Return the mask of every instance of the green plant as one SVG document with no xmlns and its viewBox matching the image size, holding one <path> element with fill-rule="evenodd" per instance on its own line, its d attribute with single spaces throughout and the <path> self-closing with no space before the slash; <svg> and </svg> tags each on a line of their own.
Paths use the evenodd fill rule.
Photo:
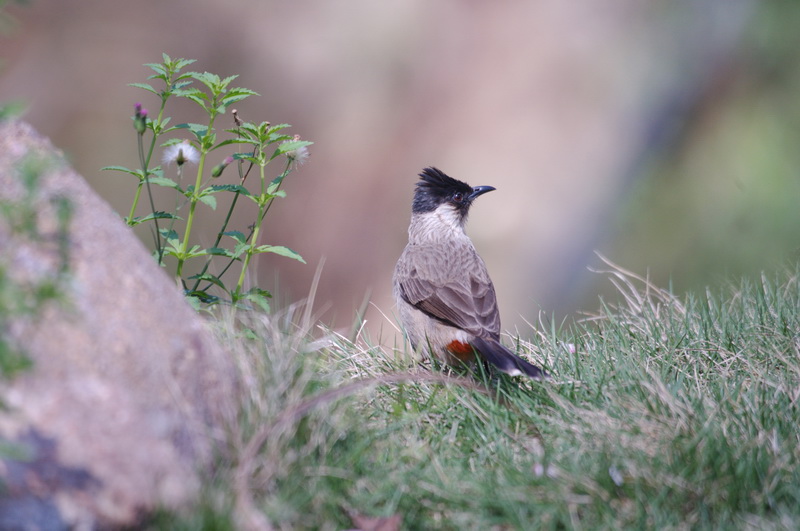
<svg viewBox="0 0 800 531">
<path fill-rule="evenodd" d="M 7 37 L 15 33 L 18 28 L 18 21 L 14 15 L 8 13 L 7 8 L 11 0 L 0 0 L 0 37 Z M 24 106 L 22 102 L 16 101 L 0 102 L 0 121 L 9 120 L 18 117 L 24 111 Z M 5 67 L 5 58 L 0 55 L 0 73 Z M 27 0 L 17 0 L 12 3 L 22 5 L 27 4 Z"/>
<path fill-rule="evenodd" d="M 155 73 L 148 78 L 161 81 L 163 88 L 156 88 L 147 82 L 130 84 L 158 96 L 161 103 L 156 117 L 152 119 L 140 103 L 136 103 L 133 121 L 136 132 L 140 168 L 132 169 L 121 166 L 109 166 L 103 169 L 123 172 L 137 178 L 137 187 L 126 222 L 131 227 L 144 223 L 152 223 L 154 255 L 159 264 L 165 265 L 165 258 L 171 258 L 175 276 L 193 302 L 212 304 L 222 302 L 237 304 L 245 300 L 267 309 L 270 293 L 256 286 L 246 290 L 244 283 L 255 254 L 273 253 L 304 262 L 300 255 L 288 247 L 258 243 L 265 217 L 275 199 L 286 195 L 280 188 L 285 178 L 306 159 L 309 142 L 285 133 L 288 124 L 272 125 L 268 122 L 252 123 L 241 120 L 236 110 L 232 110 L 234 128 L 224 130 L 232 136 L 218 140 L 215 125 L 220 115 L 225 114 L 231 105 L 258 94 L 252 90 L 230 85 L 238 76 L 221 77 L 207 72 L 182 71 L 194 60 L 174 59 L 164 54 L 162 63 L 147 64 Z M 208 247 L 193 243 L 193 230 L 202 208 L 216 210 L 218 194 L 229 194 L 229 206 L 213 244 Z M 198 105 L 206 117 L 203 123 L 182 123 L 170 126 L 171 119 L 166 113 L 167 103 L 174 98 L 183 98 Z M 230 230 L 229 225 L 241 196 L 256 206 L 252 224 L 245 230 Z M 152 186 L 165 187 L 174 190 L 176 196 L 173 211 L 157 210 Z M 212 184 L 231 164 L 239 170 L 236 182 L 227 184 Z M 149 211 L 145 216 L 136 216 L 143 188 L 148 193 Z M 208 157 L 237 146 L 239 151 L 218 158 L 218 163 L 209 170 Z M 189 185 L 182 184 L 183 173 L 191 163 L 197 165 L 196 175 Z M 153 166 L 152 161 L 157 144 L 164 148 L 163 166 Z M 240 271 L 235 282 L 225 282 L 222 277 L 237 263 Z M 269 177 L 268 165 L 277 159 L 284 162 L 277 176 Z M 187 262 L 199 260 L 203 263 L 193 274 L 187 273 Z M 174 162 L 177 175 L 174 180 L 166 174 Z M 181 138 L 178 133 L 188 133 L 191 138 Z M 247 181 L 254 169 L 256 176 Z"/>
<path fill-rule="evenodd" d="M 8 378 L 30 366 L 30 361 L 25 352 L 25 345 L 15 339 L 9 330 L 13 323 L 33 322 L 49 303 L 62 301 L 63 288 L 69 274 L 69 248 L 68 229 L 72 214 L 72 203 L 64 196 L 54 196 L 46 206 L 39 196 L 41 177 L 54 162 L 40 157 L 28 156 L 18 164 L 14 177 L 14 185 L 18 185 L 19 194 L 12 191 L 8 198 L 0 197 L 0 377 Z M 41 227 L 41 216 L 45 208 L 54 216 L 56 230 L 44 232 Z M 43 250 L 54 253 L 55 258 L 51 267 L 43 265 L 49 262 L 37 256 Z M 39 272 L 33 272 L 26 260 L 30 261 L 36 256 Z"/>
</svg>

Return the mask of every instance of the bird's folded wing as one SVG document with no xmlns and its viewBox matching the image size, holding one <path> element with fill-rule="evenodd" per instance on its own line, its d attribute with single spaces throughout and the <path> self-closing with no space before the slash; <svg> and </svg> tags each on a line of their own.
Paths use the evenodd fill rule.
<svg viewBox="0 0 800 531">
<path fill-rule="evenodd" d="M 429 315 L 447 324 L 467 331 L 476 335 L 488 334 L 496 337 L 499 333 L 500 325 L 494 288 L 486 273 L 484 264 L 475 261 L 478 257 L 464 256 L 457 267 L 442 267 L 441 258 L 429 250 L 416 252 L 412 259 L 404 262 L 413 266 L 401 268 L 395 274 L 404 300 Z M 444 275 L 443 270 L 449 271 Z"/>
</svg>

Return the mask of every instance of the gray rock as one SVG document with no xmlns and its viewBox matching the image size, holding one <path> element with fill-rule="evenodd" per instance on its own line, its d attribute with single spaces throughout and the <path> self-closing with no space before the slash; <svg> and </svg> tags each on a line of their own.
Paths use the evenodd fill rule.
<svg viewBox="0 0 800 531">
<path fill-rule="evenodd" d="M 180 508 L 195 499 L 200 489 L 200 471 L 210 467 L 215 439 L 220 441 L 225 420 L 232 410 L 233 371 L 224 353 L 212 337 L 202 319 L 187 305 L 173 281 L 157 266 L 147 250 L 107 204 L 63 160 L 62 156 L 24 122 L 0 123 L 0 198 L 18 200 L 24 195 L 18 173 L 21 162 L 31 155 L 48 161 L 36 197 L 38 239 L 24 238 L 0 221 L 0 259 L 19 283 L 57 275 L 58 247 L 52 240 L 57 224 L 51 198 L 64 196 L 74 207 L 69 232 L 69 263 L 65 304 L 49 304 L 35 319 L 18 318 L 5 328 L 9 339 L 25 349 L 34 367 L 0 383 L 0 439 L 19 448 L 25 456 L 14 460 L 6 450 L 1 452 L 0 479 L 6 486 L 0 493 L 0 529 L 50 529 L 130 526 L 154 507 Z"/>
</svg>

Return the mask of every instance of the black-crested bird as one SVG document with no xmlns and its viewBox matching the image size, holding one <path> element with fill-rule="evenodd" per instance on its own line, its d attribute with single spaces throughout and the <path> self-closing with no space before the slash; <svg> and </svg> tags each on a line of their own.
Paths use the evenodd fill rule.
<svg viewBox="0 0 800 531">
<path fill-rule="evenodd" d="M 484 263 L 464 229 L 469 210 L 476 197 L 496 189 L 490 186 L 470 186 L 445 174 L 436 168 L 424 168 L 416 187 L 409 230 L 409 241 L 397 263 L 394 273 L 393 290 L 401 323 L 414 349 L 430 353 L 437 359 L 451 365 L 473 361 L 476 355 L 502 372 L 511 375 L 524 375 L 538 380 L 548 376 L 544 371 L 516 355 L 500 343 L 500 320 L 494 287 Z"/>
</svg>

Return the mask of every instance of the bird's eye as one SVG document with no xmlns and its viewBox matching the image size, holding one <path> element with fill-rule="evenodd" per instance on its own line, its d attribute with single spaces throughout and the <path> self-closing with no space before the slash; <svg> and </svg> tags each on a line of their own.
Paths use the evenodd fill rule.
<svg viewBox="0 0 800 531">
<path fill-rule="evenodd" d="M 464 197 L 464 195 L 460 192 L 458 192 L 453 195 L 453 201 L 458 202 L 459 202 L 463 201 Z"/>
</svg>

